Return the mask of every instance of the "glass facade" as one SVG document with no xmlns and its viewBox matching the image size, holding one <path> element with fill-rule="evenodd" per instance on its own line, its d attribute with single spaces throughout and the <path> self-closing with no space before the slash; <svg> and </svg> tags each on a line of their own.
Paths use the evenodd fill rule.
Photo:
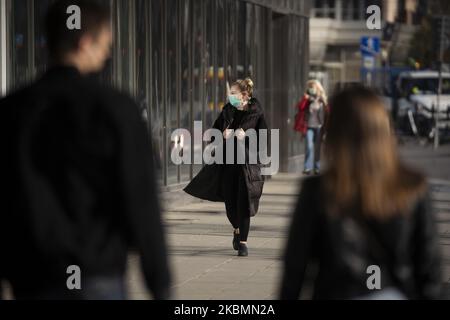
<svg viewBox="0 0 450 320">
<path fill-rule="evenodd" d="M 0 96 L 6 94 L 6 89 L 7 81 L 6 76 L 8 71 L 6 66 L 7 66 L 6 62 L 7 52 L 7 45 L 8 41 L 7 39 L 6 16 L 6 5 L 5 1 L 0 1 Z"/>
<path fill-rule="evenodd" d="M 201 164 L 175 166 L 170 159 L 174 143 L 171 139 L 172 132 L 179 128 L 187 129 L 194 135 L 194 121 L 203 121 L 203 131 L 211 126 L 226 102 L 226 84 L 238 78 L 252 77 L 255 84 L 255 96 L 260 100 L 271 128 L 280 129 L 281 169 L 286 169 L 289 158 L 302 152 L 303 148 L 292 130 L 296 104 L 303 92 L 308 72 L 309 1 L 291 1 L 182 0 L 103 0 L 111 7 L 114 38 L 113 56 L 102 76 L 103 80 L 128 93 L 135 98 L 152 131 L 155 159 L 159 169 L 162 184 L 169 186 L 187 182 L 202 168 Z M 6 0 L 6 24 L 8 28 L 7 70 L 0 69 L 6 77 L 8 91 L 21 86 L 33 79 L 47 68 L 46 43 L 42 27 L 43 18 L 47 7 L 54 0 Z M 195 151 L 188 141 L 183 141 L 185 147 Z"/>
</svg>

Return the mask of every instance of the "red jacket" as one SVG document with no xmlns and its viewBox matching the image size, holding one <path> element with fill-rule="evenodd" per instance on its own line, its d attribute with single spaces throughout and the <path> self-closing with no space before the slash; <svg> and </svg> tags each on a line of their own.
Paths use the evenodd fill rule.
<svg viewBox="0 0 450 320">
<path fill-rule="evenodd" d="M 309 104 L 309 99 L 308 99 L 304 96 L 300 102 L 299 102 L 297 107 L 298 109 L 297 116 L 296 114 L 295 121 L 294 130 L 300 132 L 305 135 L 307 131 L 307 125 L 305 117 L 305 110 L 308 108 Z"/>
<path fill-rule="evenodd" d="M 305 96 L 304 96 L 297 106 L 298 110 L 297 114 L 295 118 L 294 130 L 306 135 L 308 127 L 307 128 L 307 123 L 305 115 L 310 103 L 310 100 Z M 327 123 L 330 110 L 330 108 L 327 104 L 325 107 L 325 122 L 323 127 L 326 128 Z M 321 131 L 324 132 L 324 130 Z"/>
</svg>

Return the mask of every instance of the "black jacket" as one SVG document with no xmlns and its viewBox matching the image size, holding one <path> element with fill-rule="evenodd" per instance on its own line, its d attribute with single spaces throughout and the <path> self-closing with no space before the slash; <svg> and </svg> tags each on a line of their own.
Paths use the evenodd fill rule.
<svg viewBox="0 0 450 320">
<path fill-rule="evenodd" d="M 221 202 L 225 202 L 224 194 L 223 171 L 225 164 L 214 164 L 210 165 L 206 165 L 187 187 L 183 190 L 187 193 L 198 198 L 210 201 Z M 246 142 L 246 164 L 241 165 L 244 172 L 245 181 L 248 193 L 250 209 L 250 215 L 254 216 L 258 213 L 260 199 L 263 191 L 264 182 L 264 178 L 261 173 L 261 166 L 258 160 L 258 164 L 248 164 L 249 146 Z M 255 129 L 258 135 L 258 130 L 268 129 L 262 108 L 257 99 L 253 98 L 249 102 L 249 107 L 247 112 L 242 119 L 239 127 L 246 131 L 249 129 Z M 235 108 L 231 105 L 227 104 L 212 127 L 223 132 L 233 124 Z M 258 152 L 265 151 L 259 148 L 259 135 L 258 138 Z M 223 145 L 225 150 L 225 139 Z"/>
<path fill-rule="evenodd" d="M 169 273 L 151 151 L 151 145 L 147 130 L 136 105 L 130 98 L 81 75 L 75 68 L 59 67 L 52 69 L 33 85 L 19 91 L 0 101 L 0 109 L 2 113 L 1 141 L 5 156 L 1 161 L 3 193 L 0 220 L 0 260 L 1 276 L 11 281 L 16 296 L 29 295 L 44 289 L 59 290 L 66 288 L 66 268 L 72 264 L 81 267 L 82 279 L 99 276 L 120 276 L 124 274 L 129 247 L 135 247 L 141 256 L 143 271 L 148 286 L 157 298 L 166 297 L 169 286 Z"/>
<path fill-rule="evenodd" d="M 418 200 L 410 214 L 399 216 L 384 222 L 369 220 L 362 224 L 351 217 L 351 213 L 343 217 L 331 217 L 325 213 L 321 204 L 327 200 L 321 196 L 320 189 L 321 177 L 312 177 L 304 181 L 290 229 L 289 238 L 284 260 L 284 271 L 281 289 L 281 299 L 293 300 L 298 299 L 305 282 L 305 271 L 308 265 L 316 265 L 318 270 L 314 280 L 314 299 L 350 299 L 369 295 L 374 292 L 367 289 L 367 279 L 371 276 L 367 272 L 367 268 L 372 265 L 378 265 L 381 270 L 381 288 L 395 287 L 401 290 L 404 295 L 410 299 L 436 299 L 441 297 L 441 276 L 440 253 L 437 239 L 438 235 L 434 222 L 429 194 Z M 380 254 L 381 248 L 385 249 L 384 254 Z M 380 245 L 374 247 L 374 240 Z"/>
</svg>

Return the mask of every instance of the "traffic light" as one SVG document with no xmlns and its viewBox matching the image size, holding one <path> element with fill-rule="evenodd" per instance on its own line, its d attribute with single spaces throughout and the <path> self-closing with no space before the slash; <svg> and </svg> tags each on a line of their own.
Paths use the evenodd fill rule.
<svg viewBox="0 0 450 320">
<path fill-rule="evenodd" d="M 387 22 L 383 30 L 383 35 L 382 37 L 383 41 L 392 41 L 393 35 L 395 31 L 395 25 L 396 24 Z"/>
</svg>

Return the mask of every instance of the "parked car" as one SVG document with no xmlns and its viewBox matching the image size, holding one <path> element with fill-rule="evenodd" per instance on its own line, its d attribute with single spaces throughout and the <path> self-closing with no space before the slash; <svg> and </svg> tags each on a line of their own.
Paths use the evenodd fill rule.
<svg viewBox="0 0 450 320">
<path fill-rule="evenodd" d="M 435 133 L 435 112 L 438 112 L 439 126 L 440 134 L 449 132 L 450 126 L 450 73 L 442 73 L 442 93 L 440 97 L 440 101 L 438 106 L 438 97 L 439 73 L 436 71 L 408 71 L 400 74 L 397 81 L 396 85 L 398 93 L 397 108 L 397 115 L 398 127 L 404 132 L 416 135 L 422 137 L 433 138 Z"/>
</svg>

